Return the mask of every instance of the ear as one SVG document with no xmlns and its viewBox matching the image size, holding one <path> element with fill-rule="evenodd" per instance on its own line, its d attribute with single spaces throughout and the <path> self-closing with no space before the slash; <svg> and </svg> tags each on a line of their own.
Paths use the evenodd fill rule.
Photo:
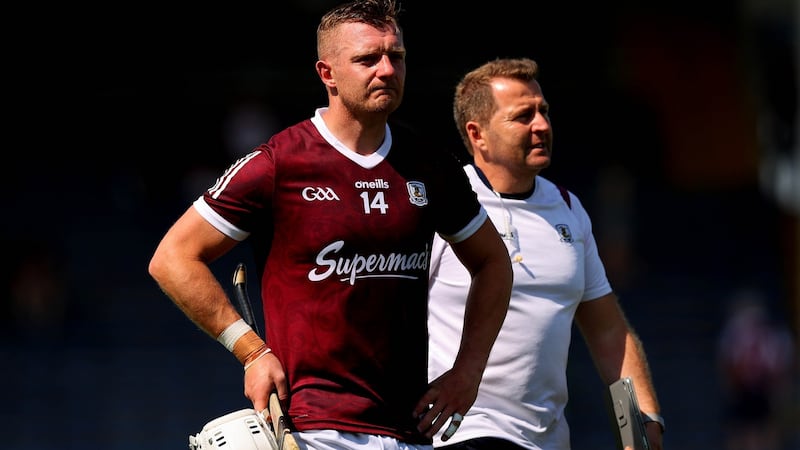
<svg viewBox="0 0 800 450">
<path fill-rule="evenodd" d="M 471 144 L 473 152 L 480 150 L 484 150 L 486 146 L 481 127 L 479 123 L 475 121 L 468 121 L 465 125 L 466 132 Z"/>
<path fill-rule="evenodd" d="M 325 85 L 330 88 L 335 88 L 336 84 L 335 80 L 333 77 L 331 65 L 324 61 L 320 60 L 315 63 L 315 68 L 320 78 Z"/>
</svg>

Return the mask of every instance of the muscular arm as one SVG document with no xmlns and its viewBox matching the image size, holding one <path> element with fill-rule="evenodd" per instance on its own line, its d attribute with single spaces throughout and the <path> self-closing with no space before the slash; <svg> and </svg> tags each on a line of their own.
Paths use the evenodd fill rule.
<svg viewBox="0 0 800 450">
<path fill-rule="evenodd" d="M 227 237 L 212 226 L 196 212 L 191 206 L 169 230 L 162 239 L 150 261 L 149 272 L 167 296 L 200 328 L 215 339 L 229 325 L 241 317 L 229 300 L 224 290 L 209 268 L 210 263 L 234 247 L 237 241 Z"/>
<path fill-rule="evenodd" d="M 163 291 L 184 313 L 189 319 L 215 340 L 229 325 L 242 318 L 209 268 L 209 264 L 233 248 L 238 243 L 213 227 L 195 211 L 194 207 L 190 207 L 165 234 L 151 259 L 148 270 Z M 255 409 L 262 412 L 267 406 L 268 396 L 274 386 L 281 398 L 288 398 L 288 389 L 285 384 L 285 377 L 279 361 L 271 354 L 257 360 L 245 373 L 244 387 L 245 396 L 251 400 Z"/>
<path fill-rule="evenodd" d="M 653 384 L 646 356 L 640 340 L 638 336 L 628 322 L 615 294 L 611 293 L 596 300 L 581 303 L 576 312 L 576 323 L 583 336 L 594 363 L 602 380 L 607 385 L 623 377 L 630 377 L 633 381 L 640 407 L 643 412 L 660 414 L 660 408 Z M 661 449 L 661 435 L 659 425 L 650 423 L 648 427 L 648 436 L 655 449 Z"/>
<path fill-rule="evenodd" d="M 438 415 L 446 419 L 456 412 L 465 414 L 475 401 L 479 385 L 488 360 L 489 354 L 505 318 L 509 303 L 513 275 L 507 251 L 494 225 L 488 219 L 472 237 L 451 246 L 471 275 L 472 283 L 466 300 L 464 325 L 460 347 L 452 369 L 432 381 L 430 390 L 423 396 L 415 410 L 416 415 L 423 413 L 429 404 L 434 405 L 420 422 L 420 429 L 426 431 L 427 436 L 432 436 L 445 424 L 446 420 L 438 420 L 428 429 L 430 422 Z"/>
<path fill-rule="evenodd" d="M 453 366 L 469 372 L 477 374 L 481 377 L 487 363 L 489 354 L 505 318 L 509 304 L 513 275 L 507 250 L 493 224 L 488 219 L 474 235 L 465 241 L 451 245 L 455 253 L 471 274 L 472 280 L 465 307 L 465 321 L 459 350 Z"/>
</svg>

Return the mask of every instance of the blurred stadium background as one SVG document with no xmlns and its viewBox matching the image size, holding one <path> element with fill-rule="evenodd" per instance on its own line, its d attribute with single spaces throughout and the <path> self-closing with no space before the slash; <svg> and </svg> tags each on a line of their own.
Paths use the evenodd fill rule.
<svg viewBox="0 0 800 450">
<path fill-rule="evenodd" d="M 242 394 L 241 367 L 220 345 L 197 330 L 164 296 L 147 274 L 147 262 L 163 232 L 227 165 L 280 128 L 310 116 L 326 99 L 314 71 L 316 22 L 335 1 L 305 0 L 295 2 L 169 7 L 141 3 L 100 7 L 55 5 L 33 11 L 10 6 L 7 19 L 18 24 L 17 32 L 6 30 L 5 97 L 7 124 L 3 243 L 7 269 L 3 273 L 0 333 L 1 428 L 6 449 L 179 449 L 212 418 L 250 406 Z M 668 426 L 667 449 L 725 449 L 723 382 L 716 366 L 717 341 L 732 300 L 751 294 L 763 300 L 775 318 L 790 328 L 796 341 L 800 327 L 800 74 L 800 13 L 796 0 L 678 1 L 545 2 L 427 2 L 404 0 L 408 72 L 406 99 L 396 116 L 424 130 L 443 146 L 461 151 L 449 106 L 454 85 L 464 72 L 491 58 L 523 55 L 539 61 L 556 137 L 554 165 L 543 174 L 576 192 L 590 211 L 609 275 L 646 347 Z M 575 450 L 614 448 L 601 385 L 578 335 L 574 337 L 569 371 L 571 395 L 568 411 Z M 783 449 L 800 449 L 800 399 L 796 353 L 793 383 L 783 394 Z M 244 246 L 214 264 L 222 281 L 229 280 L 238 261 L 251 261 Z"/>
</svg>

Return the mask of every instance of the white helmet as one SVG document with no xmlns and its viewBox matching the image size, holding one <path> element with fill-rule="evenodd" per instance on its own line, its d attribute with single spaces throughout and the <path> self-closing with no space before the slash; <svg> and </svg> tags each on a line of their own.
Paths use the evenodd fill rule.
<svg viewBox="0 0 800 450">
<path fill-rule="evenodd" d="M 217 418 L 207 423 L 199 434 L 189 436 L 189 450 L 198 450 L 222 449 L 227 450 L 278 450 L 277 442 L 262 414 L 257 413 L 254 409 L 242 409 Z"/>
</svg>

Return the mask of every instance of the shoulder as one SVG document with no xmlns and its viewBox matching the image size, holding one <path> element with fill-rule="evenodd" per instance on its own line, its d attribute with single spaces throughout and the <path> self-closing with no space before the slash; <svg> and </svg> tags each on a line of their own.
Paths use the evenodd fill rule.
<svg viewBox="0 0 800 450">
<path fill-rule="evenodd" d="M 277 155 L 305 158 L 304 152 L 314 152 L 318 151 L 320 146 L 327 145 L 327 143 L 310 119 L 308 119 L 290 126 L 272 135 L 265 145 L 261 145 L 260 149 L 273 157 L 277 157 Z"/>
<path fill-rule="evenodd" d="M 393 149 L 399 149 L 400 152 L 417 154 L 421 152 L 426 152 L 432 145 L 419 130 L 403 122 L 389 121 L 389 128 L 391 135 Z"/>
<path fill-rule="evenodd" d="M 453 152 L 415 127 L 405 122 L 390 120 L 389 125 L 392 138 L 392 150 L 389 156 L 394 164 L 402 160 L 421 168 L 427 168 L 443 170 L 461 170 L 462 165 L 458 160 Z"/>
<path fill-rule="evenodd" d="M 578 218 L 580 222 L 588 225 L 591 221 L 589 214 L 578 195 L 571 191 L 568 186 L 552 181 L 537 175 L 537 192 L 539 196 L 539 201 L 543 204 L 560 205 L 569 210 L 574 217 Z"/>
<path fill-rule="evenodd" d="M 277 141 L 281 142 L 286 140 L 295 139 L 307 139 L 316 138 L 319 134 L 312 122 L 311 119 L 307 119 L 289 126 L 279 131 L 272 136 L 269 141 Z"/>
<path fill-rule="evenodd" d="M 423 135 L 418 128 L 405 121 L 391 118 L 387 122 L 392 133 L 393 139 L 399 139 L 403 140 L 407 139 L 414 140 L 419 140 L 423 139 Z"/>
<path fill-rule="evenodd" d="M 542 207 L 547 208 L 554 208 L 568 213 L 568 216 L 576 219 L 585 226 L 590 227 L 591 218 L 577 195 L 566 186 L 543 177 L 539 175 L 536 178 L 536 187 L 533 201 Z"/>
<path fill-rule="evenodd" d="M 539 190 L 545 198 L 563 202 L 571 209 L 583 209 L 575 207 L 580 205 L 580 201 L 575 193 L 569 190 L 568 186 L 550 180 L 540 175 L 536 177 L 536 182 L 538 186 L 537 190 Z"/>
</svg>

